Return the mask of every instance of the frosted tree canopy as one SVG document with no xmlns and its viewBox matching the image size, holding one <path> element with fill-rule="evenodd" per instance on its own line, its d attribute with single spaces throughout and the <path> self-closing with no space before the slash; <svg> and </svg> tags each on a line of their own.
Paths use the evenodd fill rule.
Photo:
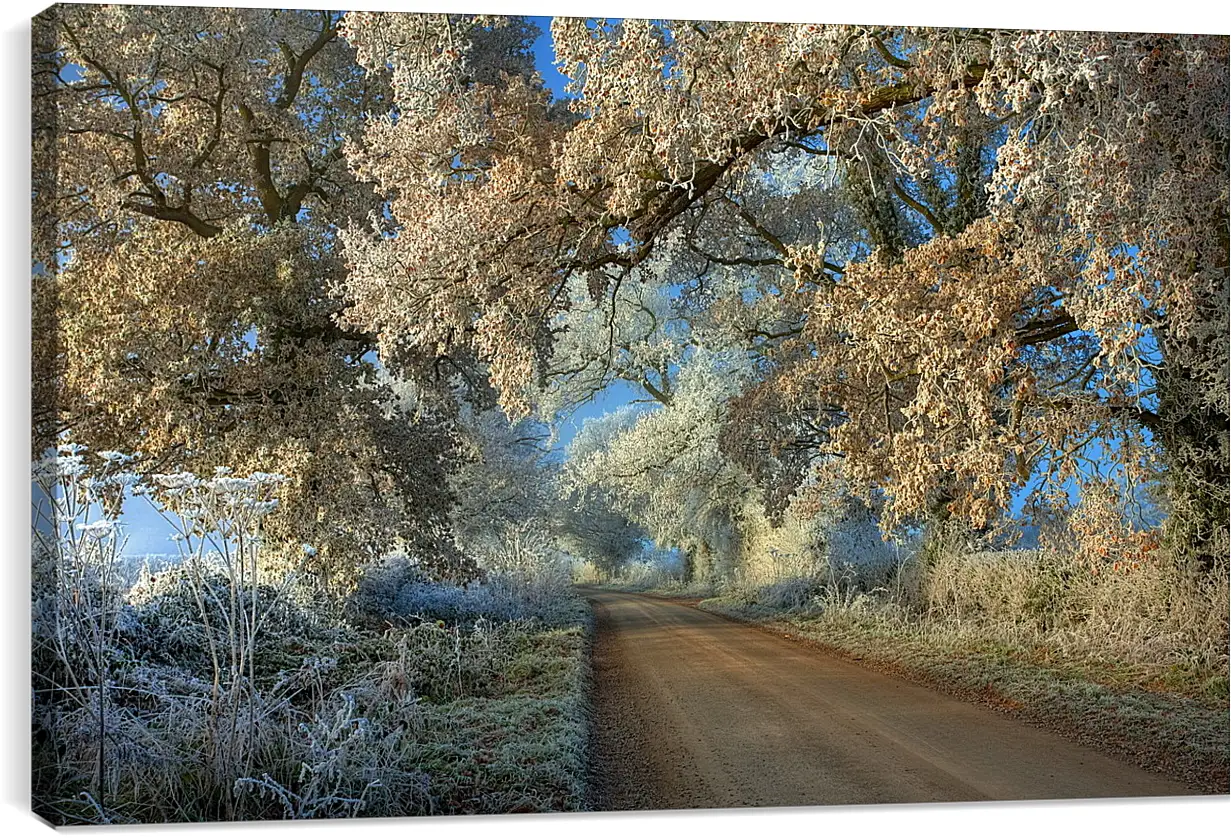
<svg viewBox="0 0 1231 838">
<path fill-rule="evenodd" d="M 41 440 L 66 427 L 100 439 L 125 434 L 158 460 L 290 460 L 297 517 L 345 544 L 439 530 L 455 503 L 448 479 L 481 443 L 458 443 L 484 424 L 465 418 L 470 409 L 552 424 L 618 381 L 644 394 L 645 406 L 595 422 L 578 436 L 558 479 L 576 493 L 597 492 L 662 542 L 684 545 L 704 530 L 709 550 L 746 516 L 749 497 L 772 519 L 803 516 L 837 487 L 864 500 L 887 528 L 947 517 L 985 528 L 1027 491 L 1042 497 L 1093 476 L 1157 484 L 1173 536 L 1203 558 L 1225 552 L 1228 473 L 1228 39 L 1215 36 L 556 18 L 549 31 L 569 95 L 554 101 L 532 59 L 533 21 L 489 16 L 68 7 L 39 55 L 36 154 L 59 161 L 54 181 L 36 182 L 41 218 L 56 233 L 38 244 L 40 264 L 57 266 L 36 282 L 36 354 L 58 371 L 36 398 Z M 395 395 L 394 381 L 415 382 L 413 405 Z"/>
</svg>

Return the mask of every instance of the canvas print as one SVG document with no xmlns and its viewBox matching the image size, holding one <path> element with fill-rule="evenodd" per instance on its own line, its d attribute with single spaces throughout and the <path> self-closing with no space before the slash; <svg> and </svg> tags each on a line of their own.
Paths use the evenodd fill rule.
<svg viewBox="0 0 1231 838">
<path fill-rule="evenodd" d="M 824 23 L 746 21 L 58 4 L 33 21 L 32 810 L 54 825 L 1226 795 L 1228 791 L 1228 36 Z"/>
</svg>

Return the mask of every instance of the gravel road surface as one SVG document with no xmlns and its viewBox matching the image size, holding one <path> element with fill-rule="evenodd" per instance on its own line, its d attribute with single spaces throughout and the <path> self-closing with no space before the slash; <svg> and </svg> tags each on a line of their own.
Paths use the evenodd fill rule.
<svg viewBox="0 0 1231 838">
<path fill-rule="evenodd" d="M 587 590 L 597 622 L 594 657 L 596 723 L 593 744 L 592 808 L 603 810 L 697 808 L 1188 795 L 1197 792 L 1051 734 L 915 684 L 859 667 L 806 645 L 675 602 L 632 594 Z"/>
</svg>

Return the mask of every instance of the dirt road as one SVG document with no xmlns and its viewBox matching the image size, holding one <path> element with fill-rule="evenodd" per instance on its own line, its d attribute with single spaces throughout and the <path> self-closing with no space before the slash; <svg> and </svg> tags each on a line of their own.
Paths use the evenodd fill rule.
<svg viewBox="0 0 1231 838">
<path fill-rule="evenodd" d="M 928 689 L 842 661 L 811 647 L 680 604 L 632 594 L 586 591 L 598 620 L 594 659 L 596 717 L 592 806 L 599 810 L 1111 797 L 1182 795 L 1196 792 L 1050 734 Z"/>
</svg>

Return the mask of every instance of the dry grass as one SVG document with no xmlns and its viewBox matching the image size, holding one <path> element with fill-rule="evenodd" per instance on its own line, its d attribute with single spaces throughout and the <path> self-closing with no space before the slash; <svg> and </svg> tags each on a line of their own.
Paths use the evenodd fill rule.
<svg viewBox="0 0 1231 838">
<path fill-rule="evenodd" d="M 1228 576 L 1226 566 L 1210 571 L 1174 562 L 1159 551 L 1148 561 L 1091 565 L 1077 558 L 1049 552 L 1021 557 L 1009 553 L 986 556 L 943 555 L 917 580 L 918 590 L 907 594 L 905 609 L 920 625 L 1015 646 L 1038 649 L 1051 660 L 1138 673 L 1142 687 L 1162 678 L 1175 691 L 1224 703 L 1227 698 L 1228 642 Z M 1189 674 L 1180 681 L 1174 677 L 1180 670 Z"/>
</svg>

